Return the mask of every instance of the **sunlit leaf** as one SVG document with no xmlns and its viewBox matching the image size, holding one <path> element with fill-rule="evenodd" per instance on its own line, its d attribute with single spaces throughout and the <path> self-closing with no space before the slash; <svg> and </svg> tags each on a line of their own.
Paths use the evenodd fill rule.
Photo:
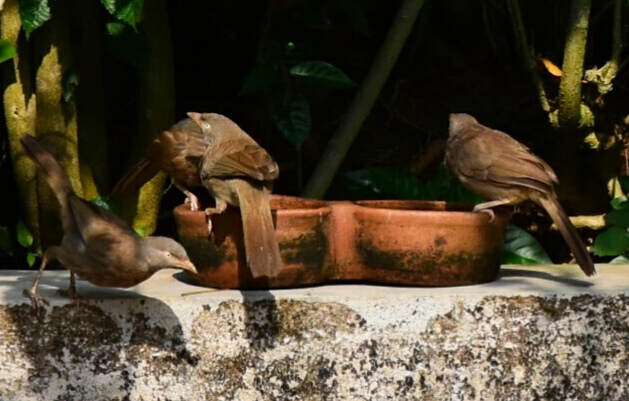
<svg viewBox="0 0 629 401">
<path fill-rule="evenodd" d="M 26 257 L 27 259 L 27 263 L 29 267 L 32 267 L 35 263 L 37 259 L 37 254 L 32 252 L 28 252 Z"/>
<path fill-rule="evenodd" d="M 18 220 L 16 227 L 17 238 L 18 242 L 22 247 L 27 248 L 31 246 L 33 242 L 33 237 L 28 227 L 24 224 L 22 220 Z"/>
<path fill-rule="evenodd" d="M 8 60 L 12 58 L 16 55 L 16 51 L 15 47 L 8 41 L 4 39 L 0 40 L 0 63 L 1 63 Z"/>
<path fill-rule="evenodd" d="M 320 61 L 305 61 L 293 66 L 290 70 L 291 75 L 302 78 L 304 80 L 319 86 L 335 88 L 344 88 L 355 87 L 356 85 L 346 74 L 336 67 L 328 63 Z"/>
<path fill-rule="evenodd" d="M 256 67 L 249 72 L 244 81 L 240 94 L 241 95 L 266 89 L 275 85 L 280 82 L 281 78 L 279 73 L 271 66 L 263 66 L 259 67 Z"/>
<path fill-rule="evenodd" d="M 503 250 L 503 264 L 552 264 L 551 259 L 538 241 L 530 234 L 524 230 L 510 223 L 507 228 Z"/>
<path fill-rule="evenodd" d="M 272 115 L 274 121 L 276 125 L 285 138 L 299 151 L 310 131 L 311 123 L 310 107 L 308 103 L 305 99 L 300 98 L 294 100 L 286 107 L 279 105 L 274 108 Z"/>
<path fill-rule="evenodd" d="M 139 236 L 144 237 L 146 236 L 147 232 L 147 226 L 142 226 L 136 229 L 135 230 L 135 231 Z"/>
<path fill-rule="evenodd" d="M 135 28 L 136 22 L 139 21 L 144 0 L 101 0 L 101 2 L 105 7 L 109 13 L 118 19 L 125 22 Z"/>
<path fill-rule="evenodd" d="M 540 60 L 547 71 L 552 75 L 556 77 L 561 77 L 562 75 L 562 70 L 557 66 L 549 60 L 545 58 L 541 58 Z"/>
<path fill-rule="evenodd" d="M 629 203 L 628 199 L 624 196 L 620 196 L 615 198 L 610 202 L 610 203 L 613 208 L 617 210 L 629 210 Z"/>
<path fill-rule="evenodd" d="M 18 0 L 20 18 L 21 18 L 23 27 L 27 38 L 28 39 L 33 31 L 40 27 L 51 18 L 51 11 L 47 0 Z"/>
<path fill-rule="evenodd" d="M 598 256 L 617 256 L 629 251 L 629 234 L 626 229 L 617 226 L 613 226 L 608 228 L 604 231 L 597 235 L 591 248 L 591 251 Z"/>
</svg>

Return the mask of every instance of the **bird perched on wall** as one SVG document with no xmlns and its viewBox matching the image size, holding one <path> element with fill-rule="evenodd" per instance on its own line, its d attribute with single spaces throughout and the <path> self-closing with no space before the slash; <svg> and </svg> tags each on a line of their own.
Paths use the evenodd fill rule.
<svg viewBox="0 0 629 401">
<path fill-rule="evenodd" d="M 529 199 L 543 207 L 551 217 L 573 253 L 578 264 L 587 276 L 595 275 L 595 267 L 589 254 L 577 232 L 558 200 L 554 188 L 558 183 L 558 179 L 549 165 L 523 145 L 505 133 L 482 125 L 473 117 L 467 114 L 450 114 L 449 138 L 446 147 L 445 159 L 448 169 L 469 189 L 489 201 L 475 206 L 474 211 L 486 211 L 493 219 L 493 212 L 490 208 L 501 205 L 514 205 Z"/>
<path fill-rule="evenodd" d="M 191 210 L 198 210 L 199 204 L 197 197 L 192 193 L 191 188 L 202 187 L 199 172 L 199 164 L 207 146 L 200 128 L 193 119 L 187 118 L 178 122 L 162 133 L 150 144 L 143 158 L 128 171 L 118 182 L 112 190 L 112 196 L 136 191 L 162 169 L 173 178 L 174 185 L 186 195 L 186 202 L 190 203 Z"/>
<path fill-rule="evenodd" d="M 196 274 L 196 268 L 189 259 L 183 247 L 173 239 L 165 237 L 141 237 L 122 220 L 110 211 L 86 201 L 76 195 L 66 174 L 50 152 L 45 149 L 35 137 L 25 133 L 20 140 L 28 155 L 35 163 L 60 204 L 60 212 L 64 235 L 59 246 L 50 246 L 45 250 L 42 262 L 32 287 L 24 292 L 31 298 L 33 306 L 37 309 L 40 298 L 37 293 L 37 287 L 47 263 L 51 260 L 56 259 L 71 272 L 70 286 L 67 291 L 68 295 L 75 299 L 79 297 L 76 291 L 74 274 L 98 286 L 107 287 L 130 287 L 138 284 L 152 276 L 156 272 L 167 267 L 177 267 Z"/>
<path fill-rule="evenodd" d="M 215 208 L 205 209 L 209 217 L 208 227 L 211 232 L 211 215 L 224 212 L 228 204 L 240 208 L 247 262 L 254 278 L 263 276 L 274 277 L 280 272 L 282 262 L 273 224 L 270 206 L 270 195 L 273 181 L 279 176 L 279 169 L 272 157 L 235 123 L 227 117 L 213 113 L 197 113 L 191 112 L 187 115 L 198 124 L 202 131 L 208 146 L 200 165 L 200 175 L 204 186 L 214 198 L 216 203 Z"/>
</svg>

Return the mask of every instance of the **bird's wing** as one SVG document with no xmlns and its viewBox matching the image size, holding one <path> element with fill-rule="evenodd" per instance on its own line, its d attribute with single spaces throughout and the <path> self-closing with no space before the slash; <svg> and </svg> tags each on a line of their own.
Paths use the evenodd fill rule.
<svg viewBox="0 0 629 401">
<path fill-rule="evenodd" d="M 501 131 L 491 129 L 491 133 L 477 131 L 465 137 L 466 145 L 457 147 L 458 151 L 456 157 L 466 160 L 465 166 L 461 169 L 461 173 L 473 179 L 488 181 L 500 186 L 521 186 L 526 187 L 544 192 L 557 183 L 557 177 L 549 165 L 532 153 L 528 148 Z"/>
<path fill-rule="evenodd" d="M 269 154 L 261 147 L 247 138 L 233 140 L 218 142 L 209 147 L 204 157 L 203 166 L 203 173 L 205 176 L 220 177 L 229 177 L 240 176 L 249 177 L 260 181 L 276 179 L 279 173 L 278 166 Z"/>
</svg>

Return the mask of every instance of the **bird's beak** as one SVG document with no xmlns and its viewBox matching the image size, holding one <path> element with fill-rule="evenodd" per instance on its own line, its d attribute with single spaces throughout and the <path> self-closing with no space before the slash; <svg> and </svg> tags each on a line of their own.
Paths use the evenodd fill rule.
<svg viewBox="0 0 629 401">
<path fill-rule="evenodd" d="M 174 267 L 178 267 L 190 272 L 194 274 L 198 274 L 198 272 L 196 268 L 192 262 L 188 259 L 184 260 L 178 260 L 174 263 L 173 264 Z"/>
<path fill-rule="evenodd" d="M 187 116 L 194 120 L 197 124 L 198 122 L 199 124 L 201 115 L 200 113 L 192 112 L 186 112 Z"/>
</svg>

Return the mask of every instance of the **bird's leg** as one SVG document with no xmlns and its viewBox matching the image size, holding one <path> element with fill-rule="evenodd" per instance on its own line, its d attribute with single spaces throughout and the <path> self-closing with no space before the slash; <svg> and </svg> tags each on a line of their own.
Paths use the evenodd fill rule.
<svg viewBox="0 0 629 401">
<path fill-rule="evenodd" d="M 516 203 L 521 199 L 519 198 L 514 197 L 510 198 L 506 198 L 478 204 L 473 208 L 473 212 L 482 212 L 488 214 L 490 219 L 489 221 L 490 223 L 494 220 L 495 216 L 494 212 L 491 208 L 498 206 L 504 205 L 508 205 Z"/>
<path fill-rule="evenodd" d="M 55 258 L 55 250 L 58 247 L 49 247 L 44 253 L 41 264 L 31 288 L 23 290 L 23 295 L 30 298 L 32 307 L 38 314 L 39 310 L 39 303 L 41 302 L 49 306 L 49 301 L 45 297 L 39 296 L 37 292 L 38 286 L 48 261 Z"/>
<path fill-rule="evenodd" d="M 77 304 L 78 307 L 82 298 L 82 296 L 77 292 L 76 287 L 76 275 L 71 271 L 70 280 L 70 286 L 66 289 L 61 289 L 57 290 L 58 294 L 69 298 Z"/>
<path fill-rule="evenodd" d="M 208 230 L 208 235 L 211 234 L 212 230 L 212 215 L 217 214 L 223 213 L 227 208 L 228 204 L 223 200 L 215 198 L 215 202 L 216 204 L 214 208 L 206 208 L 205 211 L 208 221 L 207 220 Z"/>
<path fill-rule="evenodd" d="M 182 192 L 186 195 L 186 198 L 185 203 L 189 203 L 190 205 L 190 209 L 191 211 L 195 211 L 199 210 L 199 202 L 197 197 L 192 192 L 180 185 L 175 183 L 175 186 Z"/>
</svg>

